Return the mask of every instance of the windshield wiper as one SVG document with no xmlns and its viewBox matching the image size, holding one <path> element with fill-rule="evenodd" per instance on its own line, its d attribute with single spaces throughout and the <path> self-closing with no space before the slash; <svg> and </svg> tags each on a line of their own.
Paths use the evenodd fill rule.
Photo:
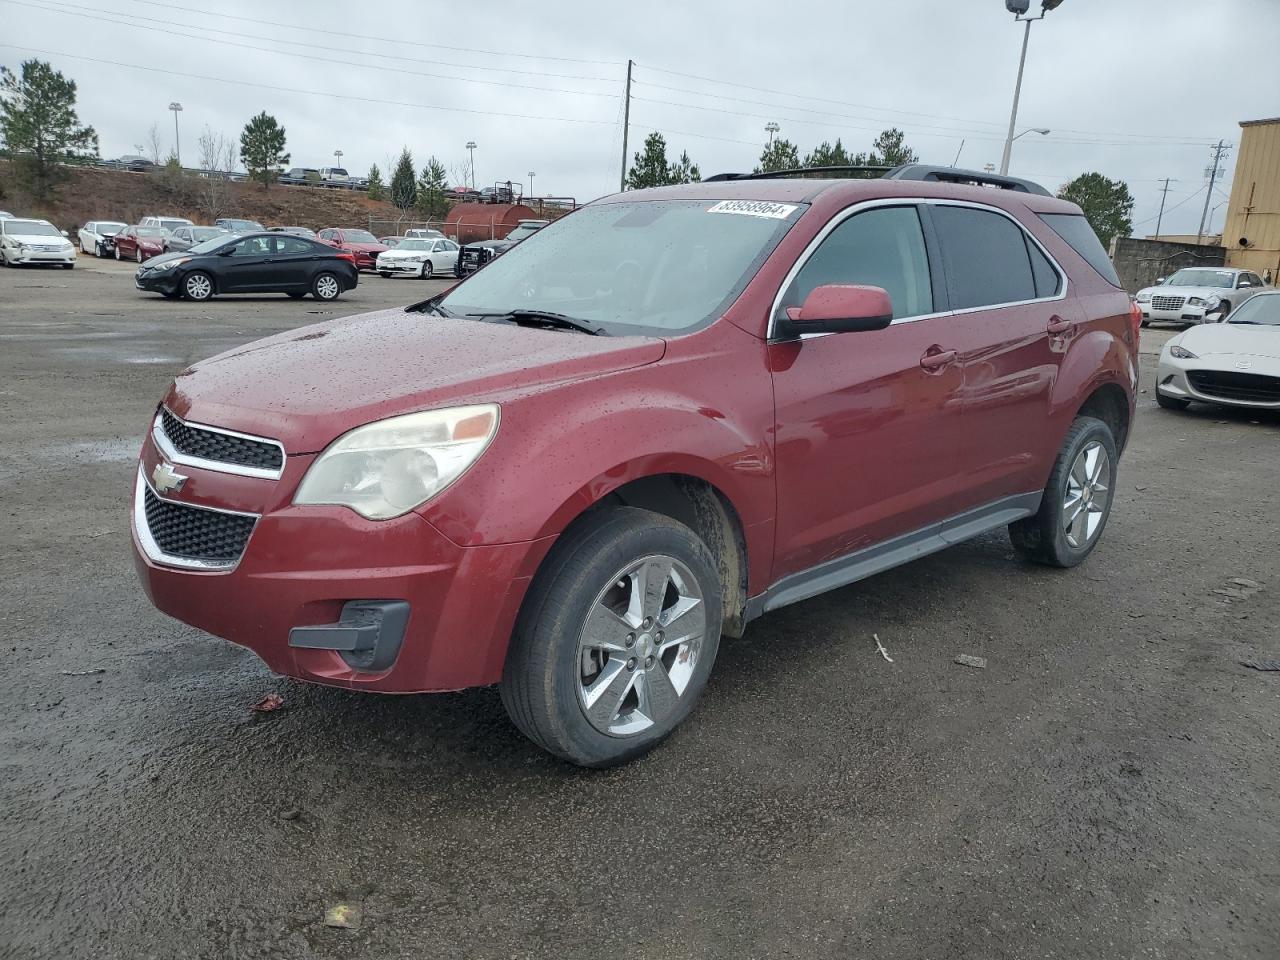
<svg viewBox="0 0 1280 960">
<path fill-rule="evenodd" d="M 431 313 L 441 317 L 452 318 L 458 316 L 439 304 L 439 297 L 437 296 L 411 305 L 405 308 L 406 312 L 410 312 Z"/>
<path fill-rule="evenodd" d="M 464 316 L 478 319 L 507 320 L 519 324 L 542 325 L 573 330 L 591 335 L 607 335 L 607 331 L 602 327 L 595 327 L 581 320 L 559 313 L 534 309 L 517 308 L 512 310 L 499 312 L 469 313 Z"/>
</svg>

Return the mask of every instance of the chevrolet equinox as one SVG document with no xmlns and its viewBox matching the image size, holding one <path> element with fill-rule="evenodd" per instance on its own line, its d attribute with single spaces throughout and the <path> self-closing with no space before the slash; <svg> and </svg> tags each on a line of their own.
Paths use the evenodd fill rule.
<svg viewBox="0 0 1280 960">
<path fill-rule="evenodd" d="M 158 407 L 139 459 L 131 521 L 138 569 L 149 597 L 162 612 L 251 649 L 275 672 L 311 682 L 380 693 L 443 691 L 497 683 L 512 721 L 539 746 L 582 766 L 609 766 L 652 749 L 690 714 L 709 677 L 722 635 L 740 637 L 752 619 L 1003 526 L 1026 559 L 1063 568 L 1081 563 L 1100 541 L 1112 505 L 1118 461 L 1133 417 L 1139 320 L 1081 209 L 1023 180 L 911 165 L 874 179 L 723 175 L 701 184 L 627 192 L 599 199 L 551 224 L 451 289 L 421 303 L 291 330 L 183 369 Z"/>
</svg>

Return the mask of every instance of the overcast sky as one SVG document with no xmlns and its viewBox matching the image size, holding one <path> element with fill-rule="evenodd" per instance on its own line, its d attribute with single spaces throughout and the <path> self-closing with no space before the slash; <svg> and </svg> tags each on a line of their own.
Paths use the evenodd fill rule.
<svg viewBox="0 0 1280 960">
<path fill-rule="evenodd" d="M 324 167 L 341 148 L 344 166 L 361 175 L 408 145 L 418 166 L 433 153 L 452 170 L 462 169 L 472 139 L 479 186 L 536 172 L 535 193 L 591 199 L 618 187 L 624 64 L 636 60 L 631 121 L 632 150 L 654 129 L 664 131 L 672 159 L 684 148 L 705 174 L 753 168 L 772 119 L 803 152 L 826 138 L 866 150 L 879 130 L 896 124 L 925 162 L 951 164 L 962 147 L 959 166 L 999 164 L 1022 34 L 1000 0 L 790 0 L 786 3 L 565 0 L 371 3 L 329 0 L 274 5 L 255 0 L 0 0 L 0 64 L 40 56 L 79 82 L 80 117 L 98 130 L 104 158 L 134 152 L 158 121 L 168 150 L 174 133 L 168 103 L 180 100 L 183 161 L 195 164 L 197 135 L 205 127 L 237 137 L 248 117 L 264 109 L 285 125 L 293 165 Z M 1137 200 L 1135 234 L 1154 231 L 1162 178 L 1172 177 L 1163 232 L 1196 232 L 1212 141 L 1240 142 L 1239 121 L 1280 115 L 1280 0 L 1067 0 L 1033 28 L 1018 128 L 1050 127 L 1051 135 L 1029 134 L 1016 143 L 1011 172 L 1055 188 L 1078 173 L 1093 170 L 1127 181 Z M 1231 153 L 1212 207 L 1226 199 L 1234 166 Z M 1221 230 L 1225 205 L 1211 221 Z"/>
</svg>

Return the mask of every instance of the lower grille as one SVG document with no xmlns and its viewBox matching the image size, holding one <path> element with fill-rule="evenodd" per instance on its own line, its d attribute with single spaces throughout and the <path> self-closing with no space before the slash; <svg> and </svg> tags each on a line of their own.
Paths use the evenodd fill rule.
<svg viewBox="0 0 1280 960">
<path fill-rule="evenodd" d="M 178 418 L 163 406 L 160 412 L 162 430 L 165 436 L 177 452 L 189 457 L 266 471 L 281 471 L 284 459 L 283 449 L 276 443 L 190 425 Z"/>
<path fill-rule="evenodd" d="M 234 566 L 240 559 L 257 519 L 253 516 L 221 512 L 160 499 L 143 480 L 143 516 L 139 519 L 145 522 L 146 531 L 163 557 L 152 557 L 162 562 L 171 558 L 195 562 L 199 565 L 216 568 Z"/>
<path fill-rule="evenodd" d="M 1219 371 L 1196 370 L 1187 372 L 1187 378 L 1194 389 L 1202 395 L 1231 400 L 1264 403 L 1280 403 L 1280 378 L 1265 375 Z"/>
<path fill-rule="evenodd" d="M 1151 307 L 1156 310 L 1168 311 L 1169 310 L 1179 310 L 1185 305 L 1187 297 L 1182 296 L 1153 296 L 1151 302 Z"/>
</svg>

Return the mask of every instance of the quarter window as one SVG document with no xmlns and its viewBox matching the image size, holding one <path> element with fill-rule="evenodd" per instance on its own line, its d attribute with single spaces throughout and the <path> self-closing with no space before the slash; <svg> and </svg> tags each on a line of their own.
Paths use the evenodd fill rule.
<svg viewBox="0 0 1280 960">
<path fill-rule="evenodd" d="M 853 216 L 838 225 L 821 244 L 802 268 L 788 289 L 780 305 L 780 312 L 791 306 L 799 306 L 816 287 L 828 284 L 861 284 L 881 287 L 889 293 L 896 319 L 933 313 L 933 299 L 928 258 L 918 212 L 914 206 L 875 208 Z"/>
<path fill-rule="evenodd" d="M 1036 243 L 1029 236 L 1023 235 L 1031 262 L 1037 299 L 1055 296 L 1060 291 L 1061 279 L 1055 269 Z"/>
<path fill-rule="evenodd" d="M 1035 279 L 1023 230 L 1006 216 L 987 211 L 965 207 L 936 205 L 931 210 L 946 267 L 952 309 L 966 309 L 1032 300 L 1037 298 Z"/>
<path fill-rule="evenodd" d="M 277 254 L 291 256 L 310 255 L 313 251 L 312 245 L 306 241 L 291 236 L 279 236 L 275 240 Z"/>
</svg>

